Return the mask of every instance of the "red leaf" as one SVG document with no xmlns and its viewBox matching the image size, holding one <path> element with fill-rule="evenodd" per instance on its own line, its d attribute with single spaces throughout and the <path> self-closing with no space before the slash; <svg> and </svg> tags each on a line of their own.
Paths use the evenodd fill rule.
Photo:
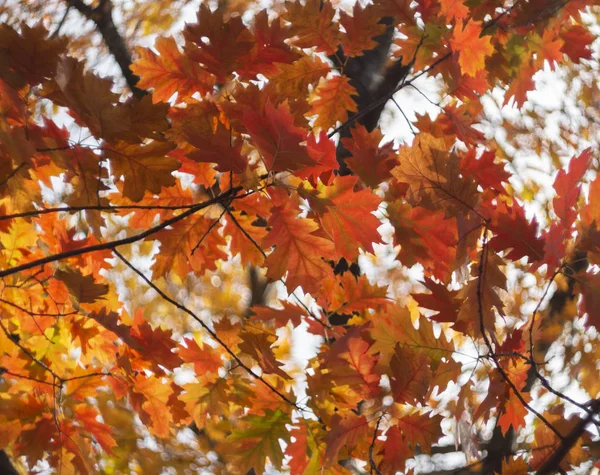
<svg viewBox="0 0 600 475">
<path fill-rule="evenodd" d="M 252 110 L 246 110 L 243 117 L 243 123 L 247 129 L 253 142 L 261 153 L 266 169 L 272 171 L 296 170 L 318 164 L 308 153 L 306 147 L 300 144 L 307 139 L 306 132 L 294 125 L 294 119 L 287 104 L 281 104 L 275 107 L 268 101 L 262 114 Z"/>
</svg>

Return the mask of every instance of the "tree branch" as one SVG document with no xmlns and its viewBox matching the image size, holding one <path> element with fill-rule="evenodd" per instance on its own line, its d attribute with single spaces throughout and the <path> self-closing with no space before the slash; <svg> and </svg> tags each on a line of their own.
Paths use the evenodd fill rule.
<svg viewBox="0 0 600 475">
<path fill-rule="evenodd" d="M 203 209 L 218 203 L 232 199 L 234 197 L 244 197 L 254 193 L 254 190 L 243 195 L 237 196 L 237 193 L 241 191 L 243 187 L 235 187 L 216 197 L 194 206 L 182 213 L 142 232 L 126 238 L 78 248 L 52 255 L 0 271 L 0 278 L 15 274 L 30 269 L 46 264 L 73 257 L 93 252 L 104 250 L 113 250 L 119 246 L 136 242 L 156 233 L 161 230 L 186 218 Z"/>
<path fill-rule="evenodd" d="M 86 18 L 94 22 L 98 31 L 102 36 L 105 43 L 120 68 L 123 75 L 130 89 L 135 96 L 139 98 L 145 95 L 145 91 L 137 87 L 140 78 L 131 71 L 130 66 L 132 62 L 132 58 L 123 38 L 118 31 L 114 22 L 112 15 L 112 4 L 111 0 L 101 0 L 97 7 L 93 8 L 86 4 L 81 0 L 67 0 L 68 6 L 76 9 Z"/>
</svg>

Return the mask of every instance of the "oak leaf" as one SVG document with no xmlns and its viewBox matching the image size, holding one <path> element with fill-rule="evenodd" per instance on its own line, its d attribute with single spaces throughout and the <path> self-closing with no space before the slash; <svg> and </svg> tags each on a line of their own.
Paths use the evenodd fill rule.
<svg viewBox="0 0 600 475">
<path fill-rule="evenodd" d="M 131 70 L 141 78 L 137 86 L 141 88 L 153 88 L 152 102 L 167 102 L 177 92 L 177 101 L 181 102 L 191 98 L 193 94 L 198 93 L 203 96 L 212 90 L 215 83 L 215 77 L 180 51 L 174 38 L 170 37 L 158 37 L 154 46 L 158 54 L 148 49 L 138 49 L 139 58 L 131 66 Z"/>
<path fill-rule="evenodd" d="M 308 292 L 316 290 L 321 280 L 332 273 L 332 269 L 323 259 L 331 259 L 334 255 L 334 244 L 329 240 L 319 236 L 317 232 L 319 228 L 314 220 L 298 217 L 298 210 L 288 200 L 273 208 L 268 222 L 271 230 L 263 240 L 263 246 L 270 247 L 275 245 L 275 250 L 270 253 L 266 259 L 267 275 L 271 280 L 278 280 L 287 274 L 286 286 L 290 292 L 300 286 Z"/>
<path fill-rule="evenodd" d="M 111 166 L 116 177 L 124 176 L 124 182 L 123 195 L 135 202 L 141 201 L 146 191 L 150 191 L 159 194 L 164 187 L 174 186 L 175 182 L 172 172 L 179 168 L 180 162 L 176 159 L 166 155 L 174 149 L 174 145 L 168 142 L 160 142 L 154 141 L 147 145 L 136 145 L 120 142 L 114 145 L 105 146 L 104 150 L 106 155 L 111 161 Z"/>
<path fill-rule="evenodd" d="M 454 54 L 458 53 L 458 63 L 463 73 L 473 77 L 481 70 L 485 69 L 485 60 L 494 52 L 494 48 L 491 43 L 491 38 L 488 36 L 482 36 L 482 28 L 481 24 L 473 20 L 468 20 L 464 26 L 459 21 L 454 28 L 449 43 Z"/>
</svg>

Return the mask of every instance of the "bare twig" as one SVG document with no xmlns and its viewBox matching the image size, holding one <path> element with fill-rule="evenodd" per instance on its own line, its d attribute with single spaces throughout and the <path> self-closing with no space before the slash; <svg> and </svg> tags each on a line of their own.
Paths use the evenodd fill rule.
<svg viewBox="0 0 600 475">
<path fill-rule="evenodd" d="M 376 463 L 374 459 L 374 449 L 378 431 L 379 430 L 379 426 L 384 415 L 385 414 L 381 414 L 377 421 L 376 426 L 374 430 L 373 437 L 371 443 L 369 447 L 369 461 L 371 469 L 370 472 L 371 473 L 375 472 L 376 475 L 382 475 L 381 471 L 378 468 Z"/>
<path fill-rule="evenodd" d="M 500 363 L 496 356 L 484 324 L 483 311 L 483 305 L 482 290 L 484 270 L 485 266 L 483 262 L 487 262 L 487 238 L 488 228 L 486 223 L 483 234 L 482 248 L 479 265 L 479 272 L 477 290 L 478 307 L 480 331 L 487 347 L 489 356 L 494 363 L 503 380 L 506 382 L 517 398 L 526 409 L 535 415 L 561 440 L 565 437 L 540 413 L 529 405 L 525 400 Z"/>
<path fill-rule="evenodd" d="M 136 242 L 154 234 L 163 229 L 180 221 L 209 206 L 229 200 L 233 197 L 237 197 L 237 193 L 243 189 L 240 187 L 235 187 L 220 195 L 215 198 L 196 205 L 184 212 L 138 234 L 125 238 L 70 250 L 52 255 L 0 271 L 0 278 L 8 276 L 49 263 L 93 252 L 104 250 L 112 250 L 119 246 Z M 255 192 L 251 191 L 238 197 L 247 196 Z"/>
<path fill-rule="evenodd" d="M 200 319 L 192 310 L 170 297 L 148 278 L 138 269 L 129 262 L 123 255 L 119 253 L 117 249 L 113 249 L 113 253 L 141 278 L 148 285 L 159 294 L 161 298 L 187 314 L 200 324 L 201 326 L 211 337 L 215 341 L 235 360 L 238 365 L 254 378 L 258 380 L 282 400 L 296 409 L 302 412 L 304 410 L 272 385 L 261 376 L 257 374 L 240 359 L 217 334 Z"/>
</svg>

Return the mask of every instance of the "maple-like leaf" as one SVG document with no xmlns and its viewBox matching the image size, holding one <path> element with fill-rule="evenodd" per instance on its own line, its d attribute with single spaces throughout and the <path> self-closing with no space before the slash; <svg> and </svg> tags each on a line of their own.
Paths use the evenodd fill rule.
<svg viewBox="0 0 600 475">
<path fill-rule="evenodd" d="M 254 314 L 253 318 L 264 321 L 275 320 L 278 326 L 284 326 L 290 321 L 294 327 L 300 325 L 302 317 L 307 314 L 307 310 L 300 306 L 287 301 L 280 301 L 284 308 L 280 309 L 264 306 L 253 306 L 251 309 Z"/>
<path fill-rule="evenodd" d="M 426 453 L 430 451 L 433 444 L 436 443 L 442 434 L 440 425 L 443 416 L 437 415 L 433 415 L 416 410 L 398 419 L 397 425 L 403 436 L 413 444 L 419 444 L 422 450 Z"/>
<path fill-rule="evenodd" d="M 430 365 L 430 359 L 424 352 L 408 347 L 403 347 L 399 343 L 392 358 L 390 364 L 391 375 L 390 386 L 396 402 L 402 404 L 423 403 L 428 392 L 432 376 Z"/>
<path fill-rule="evenodd" d="M 244 473 L 253 468 L 256 473 L 264 473 L 265 466 L 267 457 L 276 469 L 280 469 L 283 462 L 283 452 L 281 447 L 280 440 L 289 441 L 290 433 L 285 425 L 291 423 L 290 416 L 278 409 L 274 411 L 268 411 L 264 416 L 248 415 L 238 420 L 236 427 L 225 440 L 226 444 L 223 452 L 235 457 L 239 468 L 244 468 Z"/>
<path fill-rule="evenodd" d="M 381 375 L 376 368 L 378 357 L 372 353 L 370 344 L 361 337 L 353 334 L 346 334 L 332 349 L 326 361 L 331 369 L 327 376 L 339 386 L 347 386 L 355 390 L 359 389 L 361 393 L 367 394 L 369 398 L 374 397 L 380 393 L 379 383 L 381 378 Z"/>
<path fill-rule="evenodd" d="M 76 406 L 74 410 L 74 417 L 82 426 L 85 431 L 92 435 L 105 452 L 109 454 L 113 455 L 113 448 L 118 444 L 112 436 L 114 431 L 110 426 L 97 420 L 100 413 L 96 410 L 86 405 L 82 404 Z"/>
<path fill-rule="evenodd" d="M 273 336 L 265 332 L 247 331 L 240 335 L 242 342 L 238 345 L 241 350 L 255 359 L 265 373 L 276 374 L 285 379 L 291 379 L 290 376 L 281 369 L 282 364 L 276 359 L 271 346 L 275 340 Z"/>
<path fill-rule="evenodd" d="M 91 275 L 83 275 L 78 269 L 69 269 L 65 270 L 57 270 L 55 273 L 55 277 L 63 282 L 67 287 L 71 295 L 76 299 L 78 303 L 92 303 L 104 296 L 108 291 L 108 284 L 96 284 L 94 277 Z"/>
<path fill-rule="evenodd" d="M 254 79 L 259 73 L 269 77 L 277 73 L 279 68 L 276 63 L 280 65 L 292 63 L 300 57 L 299 53 L 291 49 L 285 41 L 289 36 L 288 27 L 282 27 L 280 18 L 275 18 L 269 26 L 268 10 L 263 10 L 254 16 L 254 21 L 253 30 L 255 41 L 253 48 L 249 51 L 249 58 L 244 61 L 242 69 L 238 71 L 241 77 L 245 79 Z"/>
<path fill-rule="evenodd" d="M 122 142 L 104 148 L 107 157 L 110 158 L 115 176 L 124 176 L 124 185 L 123 194 L 134 202 L 140 202 L 147 190 L 159 194 L 163 187 L 173 186 L 176 182 L 171 173 L 179 168 L 180 162 L 176 159 L 166 155 L 175 148 L 170 142 L 155 142 L 145 145 L 135 145 Z"/>
<path fill-rule="evenodd" d="M 503 261 L 496 253 L 487 251 L 483 259 L 482 269 L 480 273 L 480 263 L 474 262 L 471 269 L 473 279 L 459 291 L 458 298 L 462 299 L 462 303 L 457 320 L 468 323 L 478 334 L 482 325 L 488 331 L 494 332 L 496 315 L 494 308 L 500 316 L 504 316 L 504 305 L 496 289 L 506 290 L 506 277 L 500 267 L 504 265 Z"/>
<path fill-rule="evenodd" d="M 332 269 L 323 259 L 331 259 L 334 255 L 334 244 L 329 240 L 317 235 L 318 226 L 313 220 L 299 217 L 297 208 L 287 200 L 273 208 L 269 223 L 271 230 L 263 241 L 263 247 L 275 246 L 275 250 L 270 253 L 266 260 L 267 276 L 272 280 L 276 280 L 286 276 L 286 286 L 290 292 L 300 285 L 308 292 L 316 290 L 321 280 L 332 273 Z"/>
<path fill-rule="evenodd" d="M 322 227 L 328 234 L 334 242 L 337 253 L 350 261 L 357 259 L 360 247 L 368 252 L 373 252 L 373 244 L 381 241 L 377 228 L 382 224 L 372 213 L 376 211 L 381 200 L 367 188 L 356 192 L 357 178 L 350 176 L 337 176 L 328 187 L 320 183 L 316 190 L 318 194 L 311 193 L 307 195 L 311 207 L 317 215 Z"/>
<path fill-rule="evenodd" d="M 201 4 L 197 14 L 197 24 L 187 24 L 184 30 L 184 36 L 187 41 L 185 50 L 189 58 L 202 64 L 210 73 L 214 74 L 219 83 L 224 83 L 232 72 L 243 66 L 243 60 L 253 47 L 255 42 L 254 38 L 239 16 L 231 17 L 225 22 L 222 9 L 211 10 L 206 4 Z"/>
<path fill-rule="evenodd" d="M 397 345 L 404 346 L 422 351 L 431 359 L 431 368 L 435 372 L 444 359 L 448 359 L 454 349 L 453 345 L 447 341 L 443 334 L 439 338 L 435 336 L 433 323 L 423 317 L 419 319 L 419 330 L 414 327 L 409 310 L 398 305 L 389 308 L 386 312 L 377 315 L 370 325 L 369 334 L 374 341 L 372 352 L 381 354 L 380 364 L 384 365 L 388 364 L 395 352 Z"/>
<path fill-rule="evenodd" d="M 514 391 L 510 390 L 509 395 L 504 405 L 503 411 L 502 415 L 498 418 L 498 424 L 504 434 L 506 434 L 512 425 L 515 432 L 525 425 L 525 416 L 529 413 L 527 409 L 514 393 Z M 529 403 L 531 398 L 530 393 L 520 393 L 525 402 Z"/>
<path fill-rule="evenodd" d="M 429 318 L 439 322 L 455 322 L 460 308 L 460 299 L 457 299 L 458 291 L 454 290 L 448 290 L 446 285 L 436 283 L 426 275 L 424 278 L 424 286 L 432 292 L 429 294 L 411 294 L 412 298 L 417 301 L 420 307 L 436 311 L 438 313 Z"/>
<path fill-rule="evenodd" d="M 413 457 L 414 452 L 408 445 L 406 440 L 397 426 L 392 426 L 385 433 L 386 439 L 383 444 L 382 451 L 383 457 L 379 467 L 382 473 L 392 473 L 403 472 L 405 468 L 405 464 L 406 460 Z"/>
<path fill-rule="evenodd" d="M 138 49 L 139 58 L 131 65 L 131 70 L 141 78 L 137 86 L 141 88 L 153 88 L 152 101 L 157 102 L 167 102 L 176 92 L 179 103 L 188 99 L 196 92 L 203 96 L 212 90 L 215 84 L 215 77 L 199 65 L 180 52 L 175 39 L 171 37 L 157 37 L 154 47 L 158 54 L 149 49 Z"/>
<path fill-rule="evenodd" d="M 578 156 L 572 158 L 569 163 L 568 170 L 560 169 L 557 175 L 553 187 L 557 194 L 553 201 L 553 208 L 555 213 L 561 221 L 564 228 L 569 230 L 576 218 L 576 214 L 575 206 L 581 190 L 580 182 L 589 167 L 592 157 L 591 149 L 587 149 Z"/>
<path fill-rule="evenodd" d="M 460 160 L 453 154 L 448 154 L 445 142 L 426 133 L 420 133 L 410 147 L 406 146 L 401 149 L 398 159 L 399 165 L 392 170 L 392 175 L 402 182 L 409 183 L 412 198 L 417 204 L 433 211 L 441 209 L 446 213 L 446 217 L 468 214 L 476 206 L 478 199 L 476 191 L 476 185 L 470 180 L 460 175 Z"/>
<path fill-rule="evenodd" d="M 361 438 L 365 436 L 368 430 L 368 420 L 363 416 L 359 416 L 351 412 L 343 417 L 337 414 L 333 416 L 330 430 L 325 437 L 326 447 L 327 447 L 324 459 L 324 464 L 327 469 L 337 463 L 339 454 L 342 449 L 346 449 L 349 454 Z"/>
<path fill-rule="evenodd" d="M 499 201 L 492 215 L 489 227 L 494 233 L 494 236 L 490 239 L 488 243 L 491 248 L 497 251 L 511 249 L 506 255 L 507 259 L 517 260 L 527 256 L 530 262 L 538 261 L 543 257 L 544 240 L 537 235 L 537 222 L 534 217 L 530 222 L 526 217 L 524 209 L 518 202 L 514 202 L 510 207 L 502 201 Z"/>
<path fill-rule="evenodd" d="M 468 20 L 464 26 L 459 21 L 454 28 L 449 43 L 452 50 L 455 54 L 458 53 L 458 63 L 463 73 L 473 77 L 481 70 L 485 69 L 485 60 L 494 52 L 494 48 L 491 43 L 491 38 L 488 36 L 481 36 L 482 32 L 481 24 L 473 20 Z"/>
<path fill-rule="evenodd" d="M 322 78 L 314 92 L 311 95 L 310 103 L 312 107 L 308 114 L 317 116 L 313 127 L 326 130 L 334 126 L 339 122 L 345 122 L 348 118 L 348 112 L 356 112 L 358 109 L 356 102 L 352 97 L 358 95 L 355 88 L 349 83 L 349 79 L 345 76 L 339 75 L 327 80 Z"/>
<path fill-rule="evenodd" d="M 184 340 L 186 347 L 180 346 L 178 354 L 185 363 L 193 363 L 195 372 L 199 376 L 213 379 L 218 376 L 218 370 L 222 367 L 223 363 L 219 351 L 205 344 L 199 345 L 195 339 L 185 338 Z"/>
<path fill-rule="evenodd" d="M 304 167 L 316 164 L 315 160 L 309 155 L 305 146 L 300 144 L 308 138 L 304 130 L 295 126 L 293 117 L 287 104 L 280 104 L 276 107 L 268 101 L 262 114 L 248 109 L 244 114 L 243 122 L 252 140 L 261 154 L 265 167 L 270 171 L 298 170 Z"/>
<path fill-rule="evenodd" d="M 495 157 L 495 153 L 491 151 L 484 151 L 479 158 L 476 158 L 477 153 L 475 148 L 471 148 L 462 158 L 461 163 L 461 169 L 462 173 L 473 178 L 484 189 L 490 188 L 500 193 L 506 193 L 506 190 L 502 184 L 502 182 L 508 183 L 510 173 L 506 172 L 503 165 L 494 162 Z"/>
<path fill-rule="evenodd" d="M 320 79 L 326 76 L 331 69 L 330 66 L 317 56 L 313 56 L 305 55 L 291 64 L 276 64 L 281 72 L 272 78 L 272 82 L 279 93 L 285 96 L 293 96 L 298 93 L 307 91 L 309 85 L 314 85 L 318 83 Z"/>
<path fill-rule="evenodd" d="M 171 371 L 183 363 L 182 358 L 171 350 L 176 347 L 170 330 L 165 330 L 159 327 L 152 328 L 148 322 L 142 320 L 141 313 L 136 316 L 137 324 L 131 333 L 132 338 L 143 348 L 140 351 L 143 358 L 153 363 L 153 372 L 158 375 L 165 373 L 160 367 L 161 366 Z"/>
<path fill-rule="evenodd" d="M 341 277 L 333 277 L 324 281 L 322 294 L 328 298 L 326 304 L 331 313 L 348 314 L 355 312 L 360 312 L 368 308 L 378 310 L 386 307 L 392 304 L 393 300 L 387 297 L 387 288 L 375 285 L 371 285 L 367 277 L 363 275 L 356 277 L 349 272 L 345 272 Z"/>
<path fill-rule="evenodd" d="M 577 63 L 581 61 L 581 59 L 590 59 L 592 55 L 592 51 L 590 47 L 595 38 L 593 34 L 586 28 L 581 25 L 573 25 L 569 28 L 562 31 L 560 35 L 564 42 L 561 51 L 569 57 L 573 61 Z"/>
<path fill-rule="evenodd" d="M 342 145 L 353 155 L 345 160 L 347 165 L 368 187 L 374 188 L 387 179 L 391 178 L 390 170 L 396 165 L 393 147 L 393 143 L 388 143 L 380 147 L 384 135 L 377 128 L 370 132 L 360 123 L 351 129 L 352 138 L 341 138 Z"/>
<path fill-rule="evenodd" d="M 149 428 L 151 433 L 157 437 L 162 438 L 168 437 L 171 429 L 171 421 L 172 417 L 168 405 L 169 399 L 173 391 L 170 385 L 164 384 L 160 378 L 152 377 L 146 377 L 139 375 L 134 378 L 133 390 L 131 394 L 132 405 L 139 415 L 143 423 Z"/>
<path fill-rule="evenodd" d="M 307 0 L 303 6 L 300 2 L 294 2 L 286 1 L 285 5 L 287 11 L 283 17 L 291 23 L 291 33 L 298 37 L 293 43 L 300 48 L 308 48 L 315 47 L 317 52 L 323 52 L 329 55 L 335 52 L 339 43 L 338 27 L 333 20 L 335 14 L 335 10 L 332 4 L 328 2 L 321 4 L 319 0 Z"/>
<path fill-rule="evenodd" d="M 441 14 L 446 16 L 450 20 L 454 20 L 458 23 L 468 16 L 469 10 L 467 6 L 465 5 L 463 0 L 440 0 Z"/>
<path fill-rule="evenodd" d="M 171 229 L 164 229 L 153 236 L 161 242 L 160 252 L 156 256 L 156 260 L 152 268 L 156 276 L 163 276 L 171 272 L 183 277 L 190 272 L 201 274 L 207 269 L 215 269 L 215 262 L 219 259 L 226 259 L 227 255 L 221 248 L 226 246 L 226 240 L 214 229 L 207 234 L 214 221 L 200 214 L 175 223 Z"/>
<path fill-rule="evenodd" d="M 112 82 L 89 72 L 84 72 L 84 65 L 71 57 L 63 56 L 58 64 L 53 84 L 49 85 L 42 94 L 57 104 L 69 108 L 69 112 L 79 124 L 88 128 L 96 136 L 112 141 L 126 138 L 131 134 L 128 109 L 119 103 L 119 96 L 112 91 Z"/>
<path fill-rule="evenodd" d="M 23 22 L 20 26 L 18 32 L 12 27 L 5 23 L 0 26 L 0 49 L 4 62 L 2 69 L 2 77 L 16 89 L 20 89 L 27 83 L 34 86 L 53 76 L 56 70 L 60 57 L 66 52 L 67 38 L 50 36 L 41 22 L 32 27 Z"/>
<path fill-rule="evenodd" d="M 373 39 L 385 31 L 386 27 L 383 23 L 380 23 L 381 16 L 375 5 L 370 4 L 363 8 L 358 2 L 353 6 L 352 15 L 340 10 L 340 23 L 345 28 L 345 33 L 341 39 L 341 45 L 345 56 L 350 57 L 361 56 L 366 51 L 372 50 L 378 43 Z"/>
<path fill-rule="evenodd" d="M 454 258 L 456 254 L 457 236 L 456 222 L 454 218 L 445 219 L 442 212 L 432 212 L 420 206 L 413 207 L 398 201 L 389 205 L 387 211 L 389 219 L 395 230 L 394 243 L 401 246 L 399 257 L 402 263 L 407 266 L 412 266 L 420 262 L 425 268 L 426 272 L 431 274 L 440 280 L 447 281 L 453 269 Z"/>
</svg>

